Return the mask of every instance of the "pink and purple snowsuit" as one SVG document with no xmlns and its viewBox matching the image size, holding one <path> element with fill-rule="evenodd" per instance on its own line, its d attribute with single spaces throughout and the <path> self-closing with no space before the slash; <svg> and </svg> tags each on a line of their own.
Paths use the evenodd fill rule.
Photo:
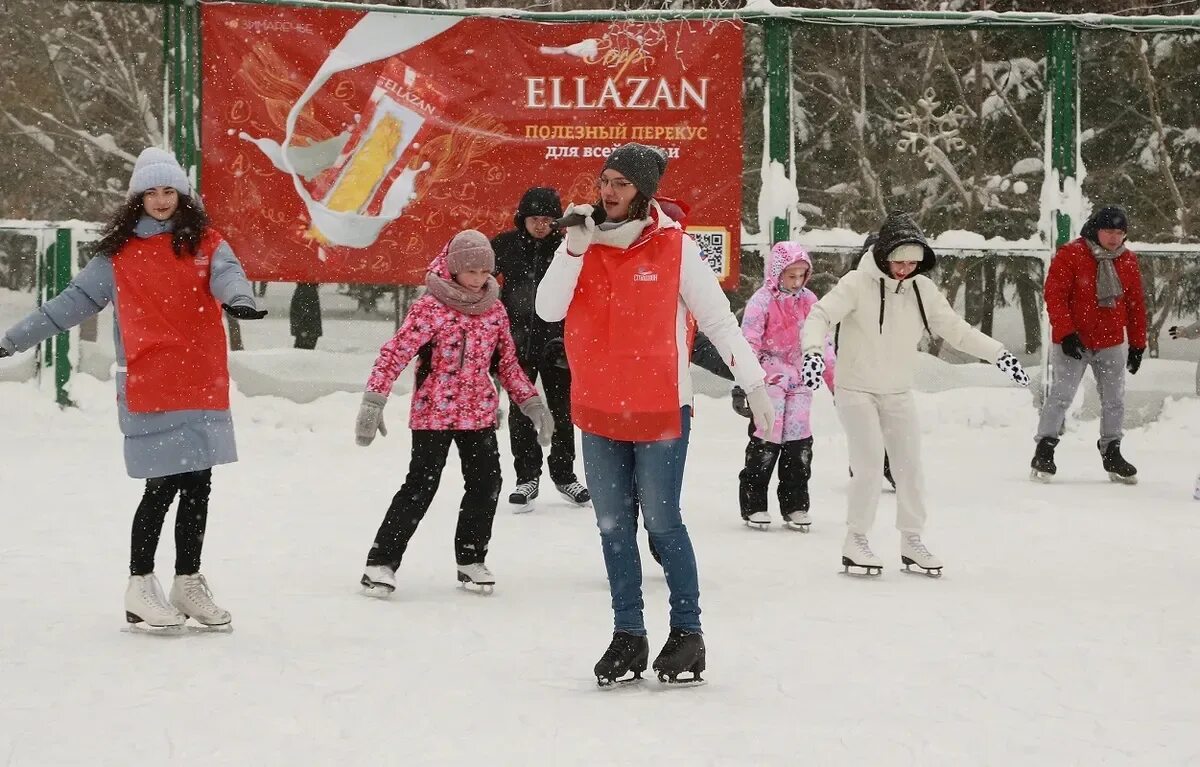
<svg viewBox="0 0 1200 767">
<path fill-rule="evenodd" d="M 810 415 L 813 392 L 801 383 L 802 352 L 800 342 L 801 331 L 805 320 L 818 297 L 804 286 L 792 294 L 781 291 L 779 284 L 780 277 L 785 270 L 798 263 L 807 264 L 811 276 L 812 262 L 804 248 L 793 242 L 779 242 L 771 249 L 763 284 L 749 299 L 743 314 L 742 332 L 755 352 L 766 374 L 767 391 L 775 407 L 776 416 L 771 433 L 764 434 L 756 429 L 754 436 L 767 442 L 781 444 L 811 437 Z M 826 368 L 824 379 L 830 390 L 834 391 L 834 355 L 832 342 L 828 341 L 825 355 Z"/>
</svg>

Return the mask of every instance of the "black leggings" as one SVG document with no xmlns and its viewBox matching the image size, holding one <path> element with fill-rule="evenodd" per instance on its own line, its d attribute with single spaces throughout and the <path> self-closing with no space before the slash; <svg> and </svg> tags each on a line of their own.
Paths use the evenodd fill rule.
<svg viewBox="0 0 1200 767">
<path fill-rule="evenodd" d="M 203 471 L 189 472 L 147 480 L 144 494 L 135 514 L 132 527 L 130 572 L 133 576 L 151 574 L 155 568 L 155 556 L 163 524 L 177 493 L 180 497 L 175 524 L 176 574 L 187 575 L 198 573 L 205 532 L 211 484 L 211 468 Z"/>
</svg>

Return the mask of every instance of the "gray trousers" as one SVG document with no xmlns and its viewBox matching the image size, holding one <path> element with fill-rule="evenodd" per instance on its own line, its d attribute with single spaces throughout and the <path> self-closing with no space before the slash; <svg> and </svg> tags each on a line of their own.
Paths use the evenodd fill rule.
<svg viewBox="0 0 1200 767">
<path fill-rule="evenodd" d="M 1101 408 L 1099 448 L 1103 451 L 1109 443 L 1122 438 L 1127 350 L 1124 344 L 1096 351 L 1087 350 L 1079 361 L 1065 354 L 1060 343 L 1052 346 L 1050 351 L 1051 377 L 1050 390 L 1041 410 L 1036 439 L 1057 438 L 1063 434 L 1066 414 L 1076 394 L 1086 368 L 1090 366 L 1096 381 Z"/>
</svg>

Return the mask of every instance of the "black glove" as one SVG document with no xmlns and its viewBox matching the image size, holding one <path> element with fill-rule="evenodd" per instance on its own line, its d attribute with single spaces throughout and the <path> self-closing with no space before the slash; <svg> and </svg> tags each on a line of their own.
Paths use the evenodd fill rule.
<svg viewBox="0 0 1200 767">
<path fill-rule="evenodd" d="M 553 338 L 546 343 L 543 354 L 543 358 L 546 363 L 561 368 L 568 368 L 563 338 Z"/>
<path fill-rule="evenodd" d="M 747 396 L 744 390 L 738 386 L 734 386 L 731 390 L 732 409 L 738 414 L 746 418 L 752 418 L 752 413 L 747 404 Z"/>
<path fill-rule="evenodd" d="M 3 358 L 11 356 L 11 352 L 0 345 L 0 358 Z"/>
<path fill-rule="evenodd" d="M 1145 349 L 1130 347 L 1128 351 L 1126 368 L 1131 375 L 1136 374 L 1140 367 Z"/>
<path fill-rule="evenodd" d="M 254 307 L 242 305 L 232 306 L 225 304 L 221 304 L 226 313 L 238 320 L 259 320 L 267 316 L 268 312 L 265 310 L 258 310 Z"/>
<path fill-rule="evenodd" d="M 1062 340 L 1061 345 L 1063 352 L 1067 355 L 1077 360 L 1081 360 L 1086 349 L 1077 333 L 1071 333 Z"/>
<path fill-rule="evenodd" d="M 1170 337 L 1174 340 L 1180 339 L 1180 332 L 1182 329 L 1178 325 L 1173 325 L 1168 328 L 1168 332 Z"/>
</svg>

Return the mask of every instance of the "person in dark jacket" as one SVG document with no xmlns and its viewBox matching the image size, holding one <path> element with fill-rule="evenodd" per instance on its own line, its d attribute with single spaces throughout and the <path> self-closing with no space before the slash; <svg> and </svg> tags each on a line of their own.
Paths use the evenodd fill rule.
<svg viewBox="0 0 1200 767">
<path fill-rule="evenodd" d="M 321 309 L 317 283 L 307 283 L 301 282 L 296 285 L 290 304 L 289 318 L 291 335 L 295 338 L 294 348 L 310 350 L 315 349 L 323 330 L 322 326 Z"/>
<path fill-rule="evenodd" d="M 1063 431 L 1066 413 L 1075 396 L 1085 370 L 1091 366 L 1097 385 L 1101 406 L 1099 449 L 1103 467 L 1113 481 L 1135 484 L 1138 470 L 1121 455 L 1121 445 L 1126 371 L 1130 376 L 1138 372 L 1147 342 L 1147 319 L 1143 289 L 1137 256 L 1125 246 L 1129 218 L 1122 207 L 1112 205 L 1099 210 L 1084 223 L 1080 237 L 1060 247 L 1051 262 L 1045 282 L 1044 296 L 1052 334 L 1050 357 L 1052 383 L 1041 411 L 1036 437 L 1037 445 L 1031 464 L 1031 478 L 1047 482 L 1057 472 L 1053 453 Z"/>
<path fill-rule="evenodd" d="M 554 188 L 536 187 L 525 191 L 514 218 L 515 228 L 494 238 L 492 244 L 496 257 L 496 273 L 503 281 L 500 297 L 508 313 L 520 363 L 530 380 L 536 382 L 539 375 L 555 425 L 548 461 L 550 478 L 563 497 L 579 505 L 588 503 L 591 495 L 575 474 L 575 435 L 570 408 L 571 375 L 567 365 L 563 339 L 564 322 L 546 322 L 537 316 L 534 306 L 537 288 L 562 240 L 562 235 L 555 230 L 553 222 L 562 216 L 561 200 Z M 517 484 L 508 499 L 517 512 L 532 511 L 532 501 L 538 496 L 543 457 L 533 424 L 517 407 L 509 410 L 508 423 Z"/>
</svg>

